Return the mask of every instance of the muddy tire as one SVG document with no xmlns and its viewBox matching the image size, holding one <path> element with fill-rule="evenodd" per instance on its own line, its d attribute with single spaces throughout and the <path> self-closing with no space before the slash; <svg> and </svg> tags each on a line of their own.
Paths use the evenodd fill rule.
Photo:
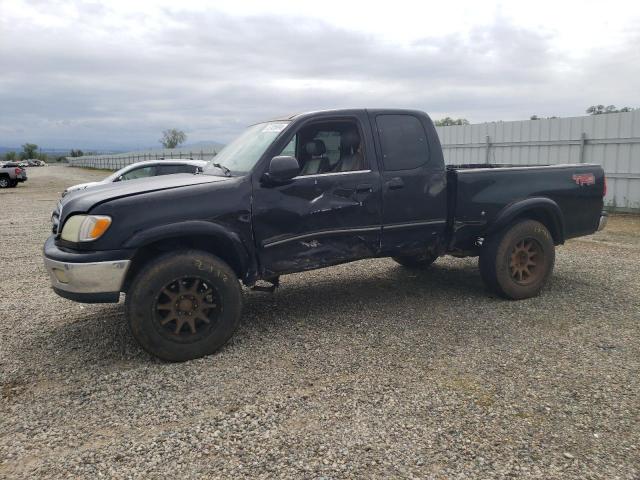
<svg viewBox="0 0 640 480">
<path fill-rule="evenodd" d="M 16 180 L 14 180 L 10 182 L 9 187 L 13 188 L 17 187 L 18 183 L 18 181 Z"/>
<path fill-rule="evenodd" d="M 523 220 L 508 227 L 501 232 L 486 239 L 480 255 L 479 264 L 482 279 L 488 288 L 502 297 L 510 299 L 524 299 L 538 295 L 546 283 L 552 272 L 555 260 L 555 246 L 551 235 L 547 228 L 539 222 L 532 220 Z"/>
<path fill-rule="evenodd" d="M 10 187 L 11 182 L 9 178 L 6 176 L 0 176 L 0 188 L 6 188 Z"/>
<path fill-rule="evenodd" d="M 133 336 L 148 353 L 167 361 L 184 361 L 201 357 L 214 353 L 228 341 L 239 325 L 242 307 L 242 292 L 237 276 L 225 262 L 215 256 L 205 252 L 193 250 L 185 250 L 164 255 L 149 262 L 135 277 L 126 296 L 125 309 L 128 322 Z"/>
<path fill-rule="evenodd" d="M 439 257 L 429 252 L 424 252 L 426 253 L 416 255 L 402 256 L 398 256 L 392 257 L 393 260 L 403 266 L 411 268 L 428 268 Z"/>
</svg>

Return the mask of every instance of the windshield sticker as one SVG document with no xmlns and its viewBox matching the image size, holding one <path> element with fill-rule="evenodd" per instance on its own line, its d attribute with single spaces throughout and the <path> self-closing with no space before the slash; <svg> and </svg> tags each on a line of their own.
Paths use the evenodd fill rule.
<svg viewBox="0 0 640 480">
<path fill-rule="evenodd" d="M 266 125 L 262 131 L 263 132 L 281 132 L 288 125 L 285 123 L 270 123 Z"/>
</svg>

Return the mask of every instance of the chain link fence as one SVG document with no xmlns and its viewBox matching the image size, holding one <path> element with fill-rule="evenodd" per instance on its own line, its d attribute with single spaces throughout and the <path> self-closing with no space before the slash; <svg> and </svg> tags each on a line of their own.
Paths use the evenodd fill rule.
<svg viewBox="0 0 640 480">
<path fill-rule="evenodd" d="M 167 150 L 143 151 L 118 154 L 98 155 L 90 155 L 78 157 L 65 157 L 70 166 L 112 170 L 117 170 L 131 164 L 143 161 L 170 159 L 176 159 L 211 160 L 222 147 L 213 147 L 204 149 L 192 149 L 188 148 Z"/>
</svg>

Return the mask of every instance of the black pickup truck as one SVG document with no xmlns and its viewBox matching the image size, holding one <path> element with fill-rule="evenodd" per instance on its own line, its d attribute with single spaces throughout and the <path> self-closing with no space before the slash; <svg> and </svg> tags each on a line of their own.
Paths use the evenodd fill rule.
<svg viewBox="0 0 640 480">
<path fill-rule="evenodd" d="M 240 322 L 242 299 L 241 282 L 248 287 L 267 289 L 277 287 L 280 275 L 374 257 L 390 257 L 405 267 L 425 268 L 441 255 L 479 256 L 480 273 L 488 288 L 506 298 L 519 299 L 537 296 L 553 270 L 556 246 L 570 238 L 594 233 L 607 223 L 603 208 L 605 178 L 601 166 L 584 164 L 544 166 L 474 165 L 445 166 L 437 133 L 430 118 L 421 111 L 356 109 L 313 112 L 253 125 L 220 152 L 202 174 L 168 175 L 105 185 L 68 194 L 53 214 L 53 234 L 44 244 L 44 258 L 55 292 L 78 302 L 119 302 L 120 293 L 126 293 L 125 310 L 132 333 L 147 351 L 165 360 L 180 361 L 210 354 L 227 342 Z"/>
</svg>

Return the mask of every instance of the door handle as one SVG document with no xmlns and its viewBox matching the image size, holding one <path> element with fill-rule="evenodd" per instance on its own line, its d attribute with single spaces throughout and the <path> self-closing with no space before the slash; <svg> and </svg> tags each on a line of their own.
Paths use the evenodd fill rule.
<svg viewBox="0 0 640 480">
<path fill-rule="evenodd" d="M 356 193 L 360 194 L 361 193 L 368 193 L 372 192 L 373 188 L 372 185 L 368 184 L 361 184 L 356 186 Z"/>
<path fill-rule="evenodd" d="M 404 187 L 404 183 L 401 177 L 396 177 L 386 182 L 387 189 L 391 190 L 400 189 Z"/>
</svg>

